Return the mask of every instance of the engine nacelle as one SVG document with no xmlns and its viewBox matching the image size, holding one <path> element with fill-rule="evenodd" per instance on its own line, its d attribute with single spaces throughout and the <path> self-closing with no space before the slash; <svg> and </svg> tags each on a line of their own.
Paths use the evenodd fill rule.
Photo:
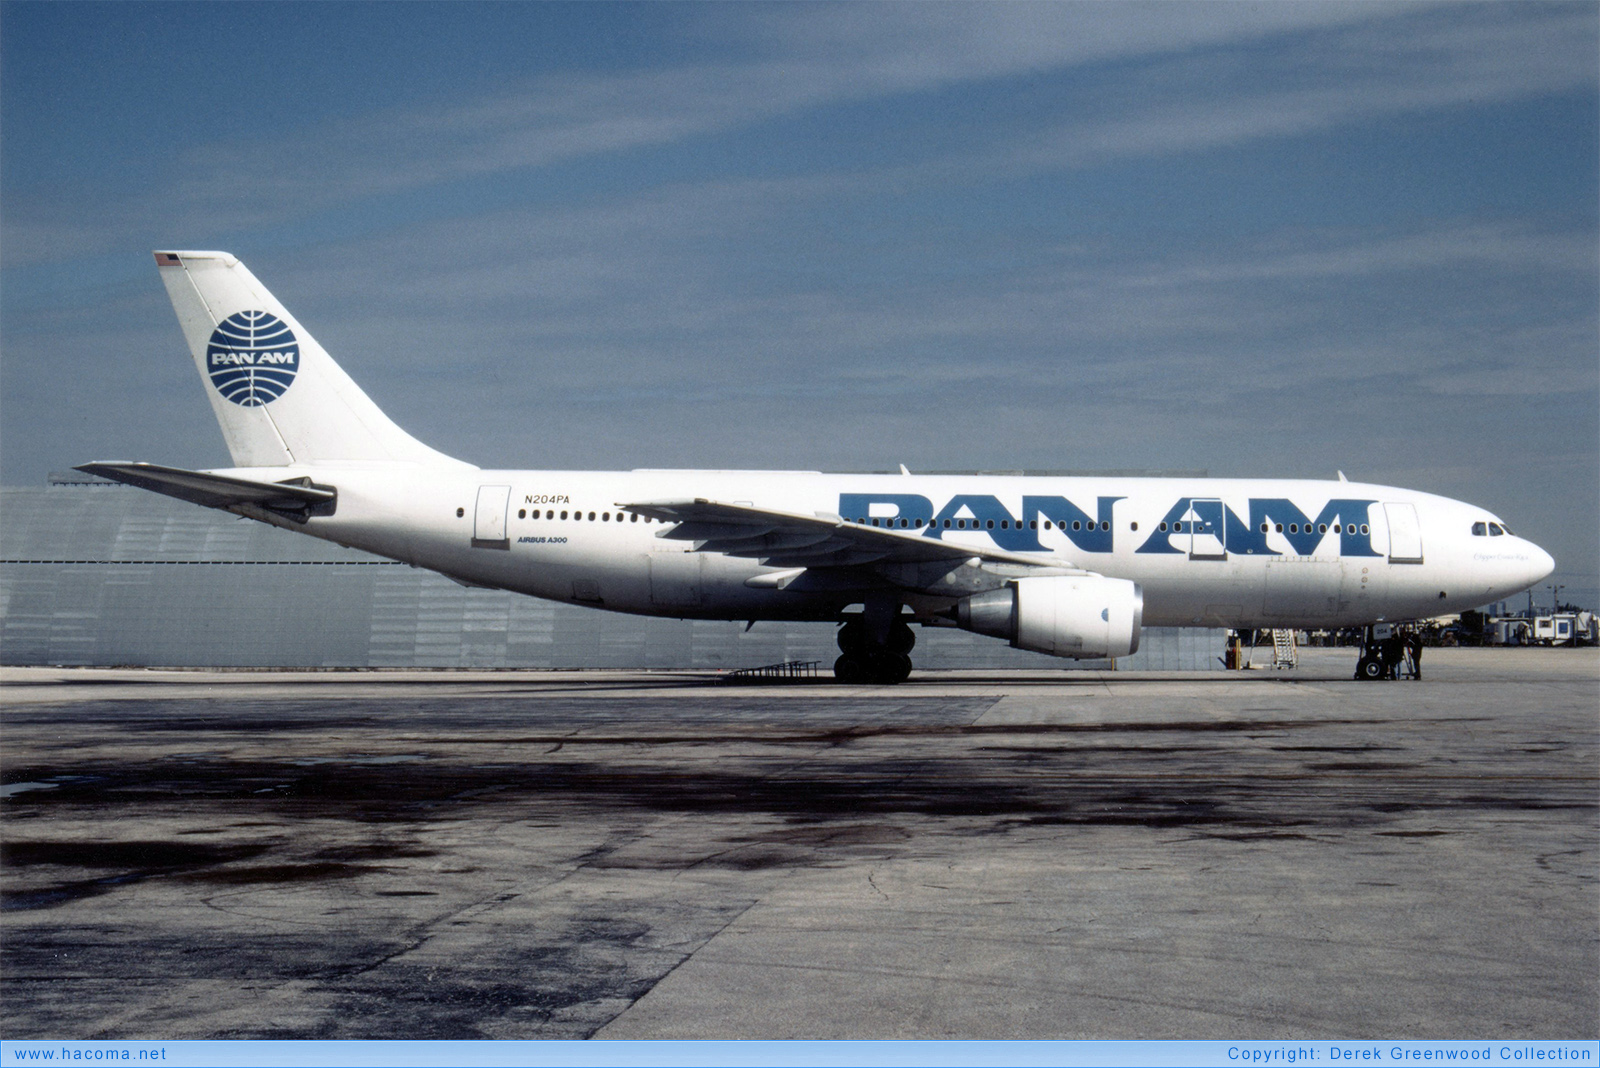
<svg viewBox="0 0 1600 1068">
<path fill-rule="evenodd" d="M 956 619 L 961 628 L 1009 640 L 1012 646 L 1057 656 L 1084 659 L 1113 658 L 1131 655 L 1139 648 L 1144 600 L 1141 588 L 1133 581 L 1096 576 L 1042 576 L 1014 580 L 1005 588 L 971 596 L 956 604 Z"/>
</svg>

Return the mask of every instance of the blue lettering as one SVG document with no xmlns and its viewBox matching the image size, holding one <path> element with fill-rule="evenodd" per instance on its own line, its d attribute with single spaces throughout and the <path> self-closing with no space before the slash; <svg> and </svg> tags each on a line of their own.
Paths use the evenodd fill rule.
<svg viewBox="0 0 1600 1068">
<path fill-rule="evenodd" d="M 839 514 L 848 521 L 871 522 L 873 505 L 889 505 L 895 509 L 893 516 L 880 516 L 880 518 L 905 519 L 908 527 L 915 528 L 929 522 L 933 516 L 931 500 L 919 494 L 840 494 Z"/>
<path fill-rule="evenodd" d="M 992 495 L 958 495 L 950 500 L 933 519 L 930 536 L 938 538 L 942 536 L 945 520 L 952 520 L 952 527 L 961 519 L 967 519 L 967 529 L 980 529 L 990 534 L 998 547 L 1012 552 L 1044 551 L 1035 532 L 1027 529 Z"/>
<path fill-rule="evenodd" d="M 1043 521 L 1058 526 L 1075 547 L 1086 552 L 1111 552 L 1113 543 L 1112 507 L 1123 497 L 1099 497 L 1094 517 L 1061 496 L 1023 496 L 1020 518 L 1014 515 L 993 495 L 965 494 L 954 497 L 935 513 L 929 498 L 913 494 L 841 493 L 839 512 L 848 521 L 871 523 L 875 517 L 888 526 L 923 529 L 925 537 L 941 539 L 947 530 L 979 530 L 989 535 L 998 547 L 1014 552 L 1045 552 L 1037 533 Z"/>
<path fill-rule="evenodd" d="M 1288 499 L 1250 499 L 1251 527 L 1262 538 L 1264 548 L 1265 534 L 1259 532 L 1262 525 L 1283 526 L 1283 534 L 1297 555 L 1313 555 L 1333 526 L 1339 527 L 1339 554 L 1345 556 L 1379 556 L 1372 548 L 1368 510 L 1375 500 L 1339 499 L 1330 500 L 1313 521 Z"/>
<path fill-rule="evenodd" d="M 1114 525 L 1112 521 L 1113 505 L 1124 497 L 1099 497 L 1097 503 L 1097 516 L 1092 518 L 1071 502 L 1060 496 L 1024 496 L 1022 504 L 1023 524 L 1031 534 L 1040 519 L 1051 521 L 1063 531 L 1074 546 L 1086 552 L 1111 552 L 1113 548 Z"/>
<path fill-rule="evenodd" d="M 1269 533 L 1282 536 L 1296 555 L 1315 555 L 1329 533 L 1337 533 L 1340 556 L 1379 557 L 1372 547 L 1368 513 L 1375 500 L 1335 499 L 1328 501 L 1313 519 L 1287 498 L 1250 498 L 1247 521 L 1217 498 L 1180 497 L 1135 552 L 1143 554 L 1189 554 L 1225 550 L 1228 555 L 1282 555 L 1269 545 Z M 924 531 L 924 536 L 941 539 L 946 529 L 977 529 L 989 534 L 998 547 L 1015 552 L 1044 552 L 1037 533 L 1043 523 L 1058 527 L 1078 550 L 1097 554 L 1114 551 L 1114 505 L 1126 497 L 1098 496 L 1094 517 L 1063 496 L 1023 496 L 1020 519 L 991 494 L 957 494 L 937 511 L 925 495 L 893 493 L 841 493 L 839 511 L 846 520 Z M 1205 539 L 1206 550 L 1193 541 L 1197 536 Z"/>
<path fill-rule="evenodd" d="M 1229 555 L 1282 555 L 1268 546 L 1268 532 L 1277 533 L 1287 540 L 1296 555 L 1314 555 L 1327 535 L 1337 527 L 1340 556 L 1379 556 L 1372 548 L 1368 509 L 1374 500 L 1331 499 L 1313 520 L 1288 499 L 1251 498 L 1248 523 L 1216 499 L 1183 497 L 1174 504 L 1136 553 L 1179 554 L 1189 551 L 1187 536 L 1210 535 L 1220 537 Z M 1181 534 L 1187 538 L 1174 545 L 1171 538 Z"/>
<path fill-rule="evenodd" d="M 1198 531 L 1191 530 L 1191 522 L 1185 522 L 1184 517 L 1190 513 L 1194 498 L 1184 497 L 1179 499 L 1158 523 L 1157 528 L 1135 552 L 1155 554 L 1181 554 L 1189 552 L 1187 543 L 1181 548 L 1174 546 L 1171 542 L 1172 535 L 1181 534 L 1189 535 Z"/>
</svg>

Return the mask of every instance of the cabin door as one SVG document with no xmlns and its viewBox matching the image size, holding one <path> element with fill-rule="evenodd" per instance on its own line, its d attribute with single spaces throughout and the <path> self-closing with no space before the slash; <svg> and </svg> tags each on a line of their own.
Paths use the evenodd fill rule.
<svg viewBox="0 0 1600 1068">
<path fill-rule="evenodd" d="M 507 515 L 511 486 L 483 486 L 479 488 L 475 510 L 473 539 L 471 543 L 473 547 L 508 550 L 510 546 L 507 531 Z"/>
<path fill-rule="evenodd" d="M 1218 560 L 1226 558 L 1225 537 L 1225 512 L 1221 499 L 1193 499 L 1183 521 L 1189 533 L 1189 559 L 1209 559 Z"/>
<path fill-rule="evenodd" d="M 1419 520 L 1413 504 L 1389 502 L 1383 505 L 1389 532 L 1389 549 L 1388 558 L 1391 563 L 1423 563 L 1423 546 Z"/>
</svg>

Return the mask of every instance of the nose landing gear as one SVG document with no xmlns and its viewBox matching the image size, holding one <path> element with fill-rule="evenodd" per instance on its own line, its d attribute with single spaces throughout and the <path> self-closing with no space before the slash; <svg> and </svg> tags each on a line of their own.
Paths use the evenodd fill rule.
<svg viewBox="0 0 1600 1068">
<path fill-rule="evenodd" d="M 1414 624 L 1368 626 L 1363 637 L 1363 642 L 1355 673 L 1355 680 L 1390 680 L 1398 678 L 1421 679 L 1420 664 L 1423 643 Z"/>
<path fill-rule="evenodd" d="M 908 624 L 897 619 L 890 624 L 883 640 L 875 640 L 865 620 L 854 618 L 839 629 L 837 639 L 842 655 L 835 661 L 834 674 L 837 681 L 849 684 L 879 684 L 892 685 L 905 681 L 913 668 L 909 654 L 915 644 L 915 635 Z"/>
</svg>

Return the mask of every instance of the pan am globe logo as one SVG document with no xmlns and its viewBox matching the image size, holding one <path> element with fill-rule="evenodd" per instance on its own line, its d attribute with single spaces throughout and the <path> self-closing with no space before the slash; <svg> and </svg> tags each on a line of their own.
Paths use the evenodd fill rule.
<svg viewBox="0 0 1600 1068">
<path fill-rule="evenodd" d="M 283 395 L 292 383 L 298 370 L 300 351 L 297 339 L 285 322 L 264 311 L 242 311 L 229 316 L 213 331 L 206 350 L 206 367 L 213 385 L 228 400 L 245 407 L 263 406 Z"/>
</svg>

